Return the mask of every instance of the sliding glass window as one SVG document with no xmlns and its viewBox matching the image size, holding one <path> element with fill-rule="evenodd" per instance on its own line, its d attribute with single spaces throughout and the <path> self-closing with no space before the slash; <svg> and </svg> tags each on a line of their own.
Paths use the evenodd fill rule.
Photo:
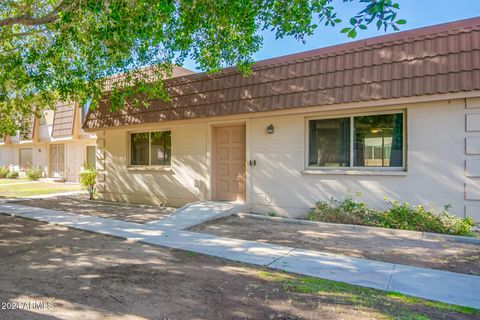
<svg viewBox="0 0 480 320">
<path fill-rule="evenodd" d="M 357 167 L 400 168 L 404 167 L 404 112 L 394 113 L 347 117 L 332 119 L 309 120 L 309 140 L 308 167 Z"/>
<path fill-rule="evenodd" d="M 130 165 L 134 166 L 141 165 L 153 166 L 158 165 L 171 165 L 171 131 L 159 131 L 157 132 L 131 133 L 130 136 Z"/>
<path fill-rule="evenodd" d="M 350 118 L 341 118 L 337 119 L 310 120 L 310 137 L 309 160 L 309 166 L 328 167 L 350 167 Z"/>
</svg>

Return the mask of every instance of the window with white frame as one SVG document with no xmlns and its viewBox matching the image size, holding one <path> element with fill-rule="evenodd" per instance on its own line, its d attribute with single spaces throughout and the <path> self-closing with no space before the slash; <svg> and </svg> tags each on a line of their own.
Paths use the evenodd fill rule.
<svg viewBox="0 0 480 320">
<path fill-rule="evenodd" d="M 171 131 L 159 131 L 155 132 L 130 133 L 130 165 L 136 166 L 141 165 L 151 166 L 160 165 L 171 165 Z"/>
<path fill-rule="evenodd" d="M 331 167 L 344 168 L 355 167 L 388 168 L 404 168 L 404 112 L 393 112 L 381 114 L 352 116 L 327 119 L 319 119 L 309 120 L 308 167 Z"/>
</svg>

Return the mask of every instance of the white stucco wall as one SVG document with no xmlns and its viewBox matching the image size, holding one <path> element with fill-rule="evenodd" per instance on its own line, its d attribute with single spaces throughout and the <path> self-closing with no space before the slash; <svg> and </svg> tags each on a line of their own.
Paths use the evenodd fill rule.
<svg viewBox="0 0 480 320">
<path fill-rule="evenodd" d="M 7 145 L 4 144 L 0 145 L 0 166 L 10 166 L 13 162 L 13 149 L 12 147 L 8 145 Z"/>
<path fill-rule="evenodd" d="M 201 124 L 187 124 L 175 126 L 164 126 L 151 130 L 171 130 L 172 144 L 172 161 L 171 170 L 151 170 L 128 168 L 128 135 L 126 130 L 111 130 L 106 132 L 104 136 L 98 133 L 97 148 L 97 167 L 99 171 L 100 188 L 103 199 L 114 201 L 126 201 L 140 203 L 164 204 L 172 206 L 180 206 L 186 203 L 207 198 L 208 182 L 206 123 Z"/>
<path fill-rule="evenodd" d="M 466 131 L 467 113 L 480 113 L 480 102 L 477 107 L 466 108 L 466 99 L 456 99 L 385 107 L 346 109 L 342 111 L 323 111 L 320 107 L 310 112 L 287 115 L 270 114 L 266 116 L 259 113 L 248 117 L 240 116 L 191 121 L 184 121 L 106 130 L 98 133 L 98 156 L 100 195 L 106 200 L 151 203 L 179 206 L 191 201 L 208 198 L 211 194 L 210 185 L 211 128 L 214 124 L 224 121 L 245 121 L 247 129 L 247 160 L 256 160 L 257 166 L 247 168 L 247 203 L 253 212 L 275 211 L 281 215 L 292 216 L 304 215 L 317 201 L 343 197 L 349 192 L 362 194 L 361 199 L 372 207 L 380 209 L 386 207 L 385 198 L 440 208 L 447 204 L 452 205 L 451 213 L 461 216 L 468 214 L 480 221 L 480 179 L 480 138 L 480 125 L 473 115 L 470 131 Z M 308 118 L 337 115 L 354 115 L 369 111 L 406 110 L 407 172 L 382 173 L 371 170 L 368 174 L 356 172 L 337 174 L 327 174 L 323 172 L 305 173 L 306 122 Z M 172 130 L 172 165 L 170 170 L 127 169 L 128 133 L 132 130 Z M 466 154 L 465 139 L 475 139 L 479 142 L 470 144 L 473 154 Z M 274 124 L 275 133 L 271 135 L 266 134 L 266 126 Z M 470 160 L 470 170 L 474 176 L 468 177 L 464 167 Z M 468 99 L 468 104 L 477 105 L 478 99 Z M 470 194 L 471 200 L 466 199 L 465 192 Z"/>
<path fill-rule="evenodd" d="M 342 198 L 348 193 L 361 193 L 361 200 L 366 202 L 372 207 L 381 209 L 387 207 L 384 198 L 417 204 L 423 204 L 441 208 L 447 204 L 453 205 L 452 212 L 463 217 L 465 202 L 464 196 L 465 132 L 465 112 L 464 101 L 455 100 L 407 106 L 407 170 L 404 175 L 391 175 L 371 169 L 368 175 L 353 171 L 349 174 L 330 174 L 325 170 L 319 170 L 318 174 L 305 174 L 301 172 L 305 169 L 306 120 L 304 115 L 257 119 L 252 120 L 252 136 L 256 138 L 252 144 L 252 158 L 257 159 L 257 166 L 252 169 L 252 210 L 256 212 L 275 211 L 283 215 L 301 215 L 317 201 L 332 198 Z M 270 124 L 275 125 L 275 135 L 265 135 L 265 128 Z M 358 109 L 353 114 L 361 113 Z M 319 113 L 319 117 L 326 115 Z"/>
<path fill-rule="evenodd" d="M 16 144 L 11 146 L 11 150 L 12 160 L 10 164 L 12 164 L 14 170 L 19 171 L 19 150 L 25 148 L 32 148 L 32 166 L 38 166 L 45 172 L 47 164 L 47 150 L 44 144 L 23 143 L 21 144 Z"/>
<path fill-rule="evenodd" d="M 73 182 L 79 182 L 79 174 L 86 159 L 86 146 L 92 143 L 91 142 L 85 141 L 75 141 L 73 142 L 65 143 L 65 177 L 66 181 Z"/>
</svg>

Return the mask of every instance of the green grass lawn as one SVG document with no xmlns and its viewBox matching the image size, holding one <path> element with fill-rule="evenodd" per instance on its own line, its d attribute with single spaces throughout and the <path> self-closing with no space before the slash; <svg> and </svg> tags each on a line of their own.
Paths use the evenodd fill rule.
<svg viewBox="0 0 480 320">
<path fill-rule="evenodd" d="M 389 292 L 356 286 L 338 282 L 315 278 L 298 276 L 280 272 L 261 271 L 256 275 L 265 280 L 279 283 L 284 290 L 294 292 L 302 293 L 308 295 L 314 294 L 322 298 L 325 302 L 334 303 L 340 306 L 350 306 L 359 309 L 364 309 L 373 310 L 385 315 L 387 319 L 421 320 L 434 319 L 479 319 L 480 315 L 480 310 L 413 297 L 394 292 Z"/>
<path fill-rule="evenodd" d="M 0 178 L 0 185 L 6 184 L 19 183 L 27 182 L 31 182 L 30 180 L 26 179 L 12 179 Z"/>
<path fill-rule="evenodd" d="M 75 191 L 81 191 L 80 185 L 72 184 L 57 183 L 43 182 L 36 182 L 32 181 L 29 183 L 13 184 L 9 182 L 3 182 L 9 179 L 3 179 L 0 183 L 0 197 L 5 198 L 18 198 L 38 195 L 56 193 Z M 23 180 L 17 179 L 14 181 L 21 182 L 25 182 L 29 180 Z"/>
</svg>

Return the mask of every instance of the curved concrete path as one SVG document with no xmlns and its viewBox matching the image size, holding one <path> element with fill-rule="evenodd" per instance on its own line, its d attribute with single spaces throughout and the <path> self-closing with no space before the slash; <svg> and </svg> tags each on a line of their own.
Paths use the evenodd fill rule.
<svg viewBox="0 0 480 320">
<path fill-rule="evenodd" d="M 145 243 L 200 253 L 240 262 L 264 266 L 274 269 L 389 291 L 394 291 L 417 297 L 480 309 L 480 276 L 476 276 L 374 261 L 321 252 L 312 251 L 271 244 L 227 238 L 181 230 L 183 226 L 167 226 L 148 224 L 139 224 L 82 215 L 59 211 L 0 202 L 0 212 L 21 217 L 68 226 L 74 228 L 129 239 L 134 239 Z"/>
</svg>

